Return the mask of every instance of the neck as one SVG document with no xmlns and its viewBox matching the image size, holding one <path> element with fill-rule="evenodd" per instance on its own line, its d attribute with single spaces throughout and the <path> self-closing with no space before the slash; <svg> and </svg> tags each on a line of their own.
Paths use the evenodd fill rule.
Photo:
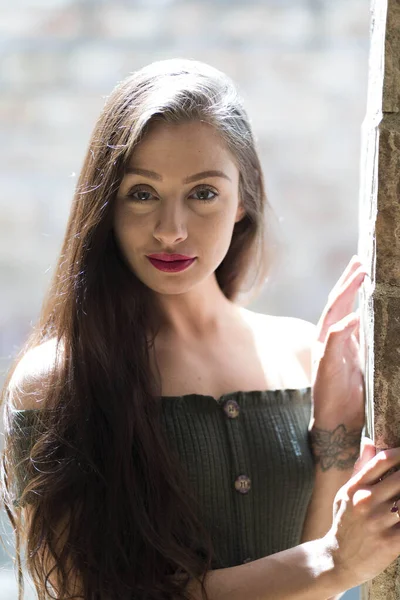
<svg viewBox="0 0 400 600">
<path fill-rule="evenodd" d="M 213 279 L 182 294 L 158 294 L 157 298 L 160 311 L 160 328 L 159 333 L 163 336 L 173 337 L 184 341 L 204 339 L 214 336 L 224 327 L 227 319 L 231 319 L 238 314 L 239 307 L 224 296 L 214 276 Z"/>
</svg>

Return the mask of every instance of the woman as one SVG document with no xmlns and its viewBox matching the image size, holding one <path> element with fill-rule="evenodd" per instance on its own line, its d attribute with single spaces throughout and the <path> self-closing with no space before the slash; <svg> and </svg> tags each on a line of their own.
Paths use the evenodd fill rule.
<svg viewBox="0 0 400 600">
<path fill-rule="evenodd" d="M 347 501 L 350 485 L 356 491 L 400 462 L 400 452 L 391 451 L 378 464 L 370 445 L 358 466 L 359 474 L 349 479 L 358 453 L 364 414 L 361 371 L 357 363 L 356 318 L 349 311 L 366 272 L 355 258 L 339 281 L 317 328 L 303 320 L 257 314 L 243 308 L 243 291 L 258 292 L 270 267 L 266 242 L 267 206 L 260 163 L 246 113 L 231 81 L 218 70 L 194 60 L 168 60 L 150 64 L 122 81 L 111 94 L 95 126 L 79 179 L 58 264 L 38 324 L 8 374 L 3 396 L 6 431 L 2 470 L 4 504 L 17 536 L 17 549 L 25 547 L 27 568 L 41 600 L 49 588 L 57 598 L 113 599 L 218 598 L 318 599 L 342 592 L 379 572 L 370 558 L 380 543 L 366 525 L 375 519 Z M 311 502 L 318 462 L 320 471 L 345 468 L 347 475 L 332 524 L 332 502 L 322 511 Z M 392 477 L 374 487 L 376 501 L 386 519 L 378 532 L 387 534 L 397 520 L 387 509 L 389 491 L 398 496 L 400 487 Z M 327 467 L 323 438 L 339 424 L 349 452 Z M 394 538 L 381 552 L 380 571 L 400 552 L 400 541 Z M 311 375 L 311 344 L 321 348 Z M 314 422 L 308 437 L 311 412 Z"/>
</svg>

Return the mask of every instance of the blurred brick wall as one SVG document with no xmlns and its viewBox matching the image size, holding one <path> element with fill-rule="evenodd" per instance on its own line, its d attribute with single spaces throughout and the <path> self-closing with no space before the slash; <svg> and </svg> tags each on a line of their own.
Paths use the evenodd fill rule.
<svg viewBox="0 0 400 600">
<path fill-rule="evenodd" d="M 250 307 L 258 311 L 300 317 L 317 322 L 330 290 L 357 247 L 360 129 L 365 114 L 369 41 L 369 2 L 365 0 L 204 0 L 82 1 L 52 0 L 17 0 L 0 8 L 1 69 L 0 120 L 1 149 L 0 174 L 0 379 L 35 319 L 61 243 L 74 187 L 93 125 L 111 88 L 129 73 L 154 60 L 172 57 L 186 57 L 205 61 L 228 73 L 236 82 L 246 102 L 260 150 L 269 199 L 280 222 L 283 253 L 259 299 Z"/>
<path fill-rule="evenodd" d="M 259 145 L 269 198 L 280 221 L 284 252 L 254 310 L 297 316 L 316 322 L 329 291 L 357 246 L 360 129 L 365 110 L 369 37 L 369 6 L 367 0 L 309 0 L 215 1 L 179 2 L 167 1 L 125 2 L 20 0 L 0 12 L 0 33 L 2 57 L 0 107 L 1 128 L 0 195 L 0 354 L 4 368 L 36 316 L 61 243 L 73 191 L 91 131 L 106 96 L 121 78 L 152 60 L 180 56 L 204 60 L 232 75 L 245 99 Z"/>
</svg>

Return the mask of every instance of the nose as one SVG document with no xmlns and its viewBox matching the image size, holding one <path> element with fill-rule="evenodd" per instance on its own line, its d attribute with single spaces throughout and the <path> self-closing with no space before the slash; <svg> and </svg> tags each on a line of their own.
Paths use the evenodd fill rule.
<svg viewBox="0 0 400 600">
<path fill-rule="evenodd" d="M 154 226 L 153 236 L 165 246 L 172 246 L 183 241 L 187 238 L 187 226 L 184 215 L 184 208 L 174 205 L 176 206 L 165 206 L 160 210 L 155 227 Z"/>
</svg>

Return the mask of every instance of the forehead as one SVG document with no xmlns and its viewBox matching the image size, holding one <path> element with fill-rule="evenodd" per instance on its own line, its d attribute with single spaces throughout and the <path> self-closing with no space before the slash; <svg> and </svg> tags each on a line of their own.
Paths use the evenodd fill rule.
<svg viewBox="0 0 400 600">
<path fill-rule="evenodd" d="M 169 123 L 161 121 L 154 121 L 148 127 L 142 139 L 135 147 L 128 162 L 130 166 L 153 168 L 157 171 L 156 164 L 168 168 L 175 168 L 179 167 L 184 170 L 200 166 L 205 169 L 228 168 L 232 175 L 237 171 L 234 157 L 228 148 L 224 140 L 217 130 L 206 122 L 196 121 L 181 123 Z"/>
</svg>

